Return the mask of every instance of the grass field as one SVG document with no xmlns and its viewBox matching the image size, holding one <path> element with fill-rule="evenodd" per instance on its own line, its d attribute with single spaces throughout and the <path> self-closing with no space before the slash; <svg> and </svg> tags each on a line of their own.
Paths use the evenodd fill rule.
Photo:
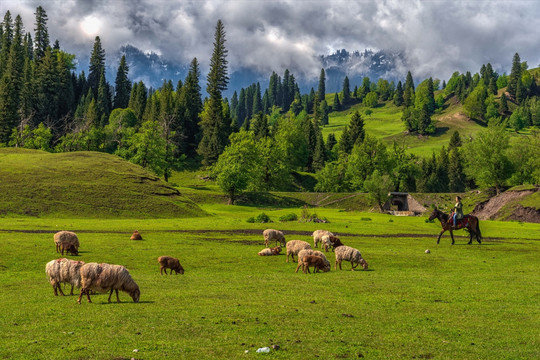
<svg viewBox="0 0 540 360">
<path fill-rule="evenodd" d="M 256 209 L 252 207 L 202 204 L 202 209 L 212 216 L 180 219 L 90 219 L 0 218 L 2 250 L 0 254 L 0 358 L 19 359 L 216 359 L 257 358 L 261 356 L 279 359 L 347 358 L 386 359 L 422 358 L 427 359 L 531 359 L 540 357 L 538 296 L 539 292 L 538 262 L 540 225 L 511 222 L 481 222 L 485 243 L 466 246 L 466 238 L 458 238 L 452 247 L 447 235 L 435 246 L 438 224 L 424 222 L 425 217 L 393 217 L 378 214 L 342 211 L 335 209 L 316 209 L 330 224 L 297 223 L 248 224 L 246 218 L 264 210 L 272 219 L 300 209 Z M 124 302 L 107 304 L 107 295 L 93 295 L 93 304 L 77 304 L 75 296 L 55 297 L 43 271 L 46 262 L 57 257 L 51 235 L 60 228 L 78 231 L 81 244 L 79 260 L 124 264 L 141 288 L 141 302 L 136 304 L 123 292 L 120 296 Z M 343 243 L 360 249 L 370 266 L 368 271 L 351 271 L 347 262 L 342 270 L 319 274 L 294 273 L 295 264 L 285 262 L 285 256 L 260 257 L 255 254 L 263 248 L 261 230 L 267 227 L 284 229 L 287 239 L 311 240 L 310 233 L 322 226 L 341 235 Z M 183 276 L 160 276 L 156 258 L 162 254 L 179 257 L 186 272 Z M 257 347 L 279 345 L 280 349 L 265 355 L 255 354 Z M 135 227 L 143 234 L 144 241 L 130 241 L 129 236 Z M 333 253 L 328 257 L 334 265 Z"/>
</svg>

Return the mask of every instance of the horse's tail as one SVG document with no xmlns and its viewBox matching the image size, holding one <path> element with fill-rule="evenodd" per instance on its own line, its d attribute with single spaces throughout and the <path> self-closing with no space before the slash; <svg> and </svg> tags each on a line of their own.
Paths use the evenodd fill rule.
<svg viewBox="0 0 540 360">
<path fill-rule="evenodd" d="M 476 221 L 476 227 L 475 231 L 479 238 L 480 239 L 482 239 L 482 237 L 479 225 L 479 221 L 478 217 L 475 217 Z"/>
</svg>

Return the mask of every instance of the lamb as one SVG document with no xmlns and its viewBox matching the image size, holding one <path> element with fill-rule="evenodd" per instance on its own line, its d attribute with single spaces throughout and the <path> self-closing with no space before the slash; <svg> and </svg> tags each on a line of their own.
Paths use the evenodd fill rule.
<svg viewBox="0 0 540 360">
<path fill-rule="evenodd" d="M 329 270 L 329 266 L 325 264 L 325 263 L 322 257 L 313 255 L 305 255 L 302 262 L 303 266 L 303 271 L 306 275 L 306 273 L 310 273 L 309 269 L 310 265 L 314 267 L 314 272 L 318 272 L 320 270 L 318 269 L 325 271 L 325 272 Z"/>
<path fill-rule="evenodd" d="M 316 248 L 318 248 L 318 243 L 321 242 L 322 242 L 322 237 L 325 235 L 333 235 L 330 231 L 324 230 L 316 230 L 313 232 L 314 246 Z"/>
<path fill-rule="evenodd" d="M 139 287 L 132 278 L 125 266 L 102 263 L 87 263 L 81 267 L 80 271 L 81 279 L 81 291 L 77 301 L 80 305 L 83 294 L 87 295 L 88 302 L 91 303 L 90 294 L 90 290 L 94 290 L 100 292 L 106 292 L 110 290 L 108 301 L 110 304 L 113 290 L 116 291 L 117 302 L 120 302 L 119 298 L 118 289 L 128 293 L 135 303 L 139 302 L 140 294 Z"/>
<path fill-rule="evenodd" d="M 286 243 L 287 257 L 287 261 L 285 262 L 289 262 L 289 255 L 293 256 L 292 257 L 292 261 L 295 262 L 294 257 L 294 255 L 296 255 L 302 250 L 307 249 L 311 249 L 311 246 L 307 242 L 299 240 L 292 240 Z"/>
<path fill-rule="evenodd" d="M 266 248 L 262 250 L 257 254 L 260 256 L 267 256 L 278 255 L 281 251 L 281 247 L 278 246 L 274 248 Z"/>
<path fill-rule="evenodd" d="M 58 254 L 60 251 L 63 256 L 65 250 L 67 254 L 70 253 L 74 255 L 78 255 L 79 241 L 77 236 L 75 233 L 68 231 L 61 231 L 54 234 L 54 241 L 56 245 L 56 251 Z"/>
<path fill-rule="evenodd" d="M 280 245 L 285 246 L 286 243 L 285 238 L 283 232 L 278 230 L 272 229 L 267 229 L 263 231 L 263 235 L 265 242 L 265 246 L 269 248 L 269 242 L 273 240 L 275 240 L 276 244 L 276 246 L 279 241 Z"/>
<path fill-rule="evenodd" d="M 71 290 L 70 295 L 73 295 L 73 291 L 74 287 L 81 287 L 80 269 L 85 263 L 81 261 L 76 261 L 62 258 L 60 259 L 53 260 L 46 264 L 46 268 L 45 270 L 49 278 L 49 281 L 53 287 L 55 296 L 58 296 L 57 289 L 63 297 L 64 295 L 60 285 L 62 283 L 66 283 L 71 285 Z"/>
<path fill-rule="evenodd" d="M 305 250 L 301 250 L 298 254 L 298 265 L 295 272 L 297 273 L 300 267 L 302 267 L 303 272 L 305 267 L 304 268 L 303 258 L 308 255 L 312 255 L 321 257 L 323 259 L 325 266 L 321 269 L 325 272 L 330 271 L 331 265 L 324 254 L 321 252 L 317 250 L 307 249 L 303 249 Z"/>
<path fill-rule="evenodd" d="M 167 274 L 166 268 L 170 268 L 170 273 L 172 276 L 173 269 L 177 275 L 178 273 L 183 274 L 184 274 L 184 270 L 179 261 L 179 259 L 167 256 L 161 256 L 157 258 L 160 265 L 160 272 L 162 276 L 163 271 L 164 269 L 166 276 Z"/>
<path fill-rule="evenodd" d="M 336 247 L 343 246 L 343 244 L 340 240 L 339 237 L 332 235 L 326 235 L 322 236 L 322 243 L 324 247 L 327 253 L 329 248 L 331 248 L 333 252 Z"/>
<path fill-rule="evenodd" d="M 342 269 L 341 263 L 343 260 L 351 262 L 352 270 L 354 270 L 360 263 L 365 271 L 368 267 L 368 264 L 362 257 L 358 249 L 343 245 L 335 248 L 335 254 L 336 258 L 335 269 L 337 270 L 338 263 L 341 271 Z"/>
<path fill-rule="evenodd" d="M 130 238 L 130 240 L 142 240 L 142 237 L 138 231 L 139 230 L 135 230 Z"/>
</svg>

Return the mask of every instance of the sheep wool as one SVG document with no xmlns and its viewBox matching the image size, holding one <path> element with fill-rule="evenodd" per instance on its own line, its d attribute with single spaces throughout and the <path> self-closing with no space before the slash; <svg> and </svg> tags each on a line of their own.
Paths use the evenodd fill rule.
<svg viewBox="0 0 540 360">
<path fill-rule="evenodd" d="M 134 302 L 139 302 L 140 291 L 138 286 L 132 278 L 125 266 L 102 263 L 87 263 L 81 267 L 80 271 L 81 277 L 81 292 L 78 299 L 78 303 L 81 304 L 81 299 L 83 294 L 87 295 L 88 302 L 91 302 L 89 291 L 92 290 L 100 292 L 106 292 L 110 290 L 110 293 L 108 301 L 110 302 L 113 290 L 116 291 L 117 302 L 120 302 L 118 294 L 118 290 L 126 292 L 131 296 Z"/>
<path fill-rule="evenodd" d="M 179 274 L 184 274 L 184 269 L 181 265 L 179 261 L 179 259 L 168 256 L 161 256 L 157 258 L 160 265 L 160 273 L 163 274 L 163 270 L 164 270 L 166 275 L 167 275 L 167 268 L 170 269 L 170 272 L 172 276 L 172 271 L 174 270 L 176 274 L 181 273 Z"/>
<path fill-rule="evenodd" d="M 294 255 L 296 255 L 302 250 L 307 249 L 311 249 L 311 246 L 307 242 L 299 240 L 292 240 L 286 243 L 287 257 L 287 261 L 285 262 L 289 262 L 289 255 L 293 256 L 292 257 L 292 261 L 294 262 Z"/>
<path fill-rule="evenodd" d="M 368 268 L 368 264 L 363 258 L 358 249 L 343 245 L 335 248 L 335 252 L 336 260 L 335 267 L 336 271 L 338 263 L 341 271 L 341 263 L 343 260 L 351 262 L 352 270 L 354 270 L 360 263 L 364 270 Z"/>
<path fill-rule="evenodd" d="M 277 246 L 279 247 L 271 248 L 266 248 L 262 250 L 257 254 L 260 256 L 269 256 L 278 255 L 281 251 L 281 247 Z"/>
<path fill-rule="evenodd" d="M 323 236 L 328 235 L 326 236 L 332 235 L 334 234 L 329 231 L 325 230 L 316 230 L 313 232 L 314 246 L 316 248 L 317 248 L 319 243 L 323 241 Z"/>
<path fill-rule="evenodd" d="M 73 295 L 73 291 L 74 287 L 79 288 L 81 287 L 80 269 L 85 263 L 81 261 L 76 261 L 62 258 L 60 259 L 53 260 L 46 264 L 46 272 L 49 278 L 49 281 L 53 287 L 55 296 L 58 295 L 57 291 L 59 291 L 62 296 L 65 296 L 60 286 L 63 283 L 72 285 L 70 294 Z"/>
</svg>

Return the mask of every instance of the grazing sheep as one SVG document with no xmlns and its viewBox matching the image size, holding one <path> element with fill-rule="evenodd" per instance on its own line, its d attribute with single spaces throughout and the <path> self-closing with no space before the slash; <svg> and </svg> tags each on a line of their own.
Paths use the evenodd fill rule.
<svg viewBox="0 0 540 360">
<path fill-rule="evenodd" d="M 80 271 L 81 279 L 81 291 L 77 301 L 80 305 L 83 294 L 87 295 L 88 302 L 91 302 L 90 295 L 90 290 L 101 292 L 106 292 L 110 290 L 108 301 L 109 303 L 114 289 L 116 292 L 117 302 L 120 302 L 118 292 L 120 290 L 126 292 L 132 297 L 133 301 L 137 303 L 140 297 L 140 292 L 139 287 L 132 278 L 125 266 L 102 263 L 87 263 L 81 267 Z"/>
<path fill-rule="evenodd" d="M 289 262 L 289 255 L 293 256 L 292 257 L 292 261 L 295 262 L 294 257 L 294 255 L 296 255 L 302 250 L 307 249 L 311 249 L 311 246 L 307 242 L 299 240 L 292 240 L 286 243 L 287 258 L 287 261 L 285 262 Z"/>
<path fill-rule="evenodd" d="M 65 250 L 67 254 L 70 253 L 74 255 L 78 255 L 79 241 L 77 236 L 75 233 L 68 231 L 61 231 L 54 234 L 54 241 L 56 245 L 56 251 L 58 254 L 60 251 L 63 256 Z"/>
<path fill-rule="evenodd" d="M 365 271 L 368 267 L 368 264 L 362 257 L 358 249 L 343 245 L 335 248 L 335 252 L 336 260 L 335 267 L 336 271 L 338 263 L 341 271 L 341 263 L 343 260 L 351 262 L 352 270 L 354 270 L 360 263 Z"/>
<path fill-rule="evenodd" d="M 274 248 L 266 248 L 262 250 L 257 254 L 260 256 L 267 256 L 278 255 L 281 251 L 281 247 L 278 246 Z"/>
<path fill-rule="evenodd" d="M 272 229 L 267 229 L 263 231 L 263 235 L 265 242 L 265 246 L 269 248 L 269 242 L 273 240 L 275 240 L 276 244 L 276 246 L 279 241 L 280 245 L 285 246 L 286 243 L 285 238 L 283 232 L 278 230 Z"/>
<path fill-rule="evenodd" d="M 157 258 L 160 265 L 160 270 L 161 276 L 163 273 L 164 269 L 166 276 L 167 274 L 166 268 L 170 268 L 170 273 L 172 276 L 173 269 L 177 275 L 178 273 L 183 274 L 184 274 L 184 270 L 179 261 L 179 259 L 167 256 L 162 256 Z"/>
<path fill-rule="evenodd" d="M 322 243 L 324 247 L 327 253 L 329 248 L 331 248 L 333 252 L 336 247 L 343 246 L 343 244 L 340 240 L 339 237 L 332 235 L 326 235 L 322 236 Z"/>
<path fill-rule="evenodd" d="M 309 269 L 310 265 L 314 267 L 314 273 L 319 271 L 319 269 L 325 271 L 325 272 L 329 270 L 329 266 L 325 264 L 325 263 L 322 257 L 313 255 L 305 255 L 302 262 L 303 266 L 303 271 L 306 275 L 306 273 L 310 273 Z"/>
<path fill-rule="evenodd" d="M 142 237 L 138 231 L 139 230 L 135 230 L 130 238 L 132 240 L 142 240 Z"/>
<path fill-rule="evenodd" d="M 321 257 L 323 260 L 325 264 L 325 266 L 322 270 L 325 272 L 330 271 L 331 265 L 324 254 L 321 252 L 317 250 L 307 249 L 303 249 L 305 250 L 301 250 L 298 254 L 298 265 L 295 272 L 297 273 L 300 267 L 302 267 L 303 272 L 304 270 L 303 258 L 308 255 L 312 255 Z"/>
<path fill-rule="evenodd" d="M 71 290 L 70 295 L 73 295 L 73 291 L 74 287 L 80 288 L 81 284 L 80 269 L 85 263 L 81 261 L 76 261 L 62 258 L 60 259 L 53 260 L 46 264 L 46 268 L 45 270 L 49 278 L 49 281 L 53 287 L 55 296 L 58 296 L 57 289 L 63 297 L 64 295 L 60 285 L 62 283 L 71 284 Z"/>
<path fill-rule="evenodd" d="M 326 235 L 333 235 L 330 231 L 324 230 L 315 230 L 313 233 L 314 244 L 314 248 L 318 248 L 319 241 L 320 242 L 322 242 L 322 237 Z"/>
</svg>

